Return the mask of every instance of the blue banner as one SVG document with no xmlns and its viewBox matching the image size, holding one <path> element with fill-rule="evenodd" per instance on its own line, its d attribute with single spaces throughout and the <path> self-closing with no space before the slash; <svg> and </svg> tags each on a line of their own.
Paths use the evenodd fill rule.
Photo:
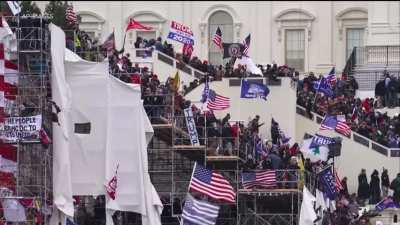
<svg viewBox="0 0 400 225">
<path fill-rule="evenodd" d="M 320 180 L 320 184 L 321 184 L 323 189 L 323 193 L 331 200 L 334 200 L 336 197 L 338 193 L 337 192 L 336 186 L 335 179 L 333 175 L 331 166 L 328 168 L 327 168 L 324 170 L 319 174 Z"/>
<path fill-rule="evenodd" d="M 184 109 L 184 111 L 188 132 L 192 146 L 198 146 L 200 145 L 197 131 L 191 107 Z"/>
<path fill-rule="evenodd" d="M 259 98 L 259 97 L 265 100 L 267 100 L 266 98 L 268 95 L 270 91 L 268 87 L 265 85 L 261 83 L 253 82 L 255 81 L 250 81 L 242 80 L 241 85 L 241 98 Z"/>
<path fill-rule="evenodd" d="M 169 32 L 168 37 L 166 38 L 170 39 L 175 40 L 175 41 L 183 43 L 183 44 L 194 45 L 194 40 L 190 38 L 184 36 L 180 34 L 173 32 Z"/>
<path fill-rule="evenodd" d="M 312 139 L 312 141 L 310 145 L 310 148 L 315 148 L 322 145 L 327 145 L 335 143 L 335 139 L 321 135 L 316 134 Z"/>
</svg>

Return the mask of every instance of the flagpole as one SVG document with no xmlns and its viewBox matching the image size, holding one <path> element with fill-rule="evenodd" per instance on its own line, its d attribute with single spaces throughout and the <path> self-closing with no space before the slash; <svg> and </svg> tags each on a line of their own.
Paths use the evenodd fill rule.
<svg viewBox="0 0 400 225">
<path fill-rule="evenodd" d="M 189 193 L 190 188 L 192 181 L 194 173 L 195 170 L 197 165 L 197 160 L 194 165 L 194 166 L 191 177 L 190 182 L 188 186 L 187 194 L 188 193 Z"/>
</svg>

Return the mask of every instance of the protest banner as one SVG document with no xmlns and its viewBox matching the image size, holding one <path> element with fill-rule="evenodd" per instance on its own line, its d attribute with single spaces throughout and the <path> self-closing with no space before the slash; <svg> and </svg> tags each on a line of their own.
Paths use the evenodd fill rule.
<svg viewBox="0 0 400 225">
<path fill-rule="evenodd" d="M 197 131 L 191 108 L 186 108 L 188 109 L 184 109 L 184 111 L 186 122 L 187 127 L 190 139 L 192 146 L 198 146 L 200 145 L 199 142 Z"/>
<path fill-rule="evenodd" d="M 14 142 L 19 141 L 30 141 L 39 139 L 39 132 L 41 128 L 42 118 L 41 114 L 36 116 L 24 117 L 9 117 L 5 119 L 4 125 L 4 129 L 2 130 L 1 137 L 2 140 L 10 141 Z"/>
<path fill-rule="evenodd" d="M 192 45 L 193 47 L 194 43 L 194 40 L 193 33 L 189 27 L 183 24 L 178 23 L 175 21 L 171 21 L 171 25 L 169 33 L 167 37 L 169 39 L 185 44 Z"/>
</svg>

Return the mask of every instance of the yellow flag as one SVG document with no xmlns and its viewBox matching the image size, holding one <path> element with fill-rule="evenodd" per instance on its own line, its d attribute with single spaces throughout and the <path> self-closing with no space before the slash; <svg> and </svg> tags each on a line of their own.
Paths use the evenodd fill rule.
<svg viewBox="0 0 400 225">
<path fill-rule="evenodd" d="M 305 175 L 305 169 L 302 157 L 300 157 L 302 156 L 298 157 L 298 167 L 300 168 L 299 175 L 299 188 L 301 188 L 302 190 L 304 183 L 305 185 L 305 179 L 304 181 Z"/>
<path fill-rule="evenodd" d="M 75 36 L 74 39 L 75 47 L 81 47 L 81 44 L 77 34 L 73 35 Z"/>
<path fill-rule="evenodd" d="M 178 91 L 180 86 L 180 79 L 179 72 L 177 71 L 174 78 L 173 86 L 175 91 Z"/>
</svg>

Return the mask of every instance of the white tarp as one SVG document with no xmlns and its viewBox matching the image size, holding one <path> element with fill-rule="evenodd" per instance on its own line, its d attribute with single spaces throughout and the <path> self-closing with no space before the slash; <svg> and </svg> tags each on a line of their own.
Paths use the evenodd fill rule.
<svg viewBox="0 0 400 225">
<path fill-rule="evenodd" d="M 69 147 L 68 139 L 69 141 L 69 119 L 68 119 L 71 97 L 70 90 L 65 80 L 64 57 L 65 43 L 59 40 L 65 40 L 65 33 L 58 27 L 50 23 L 49 27 L 51 34 L 51 45 L 52 67 L 51 85 L 52 87 L 52 100 L 59 106 L 61 110 L 58 114 L 58 118 L 60 125 L 53 123 L 53 193 L 54 203 L 57 209 L 61 211 L 62 213 L 72 217 L 74 215 L 74 211 L 72 194 L 71 171 Z M 54 215 L 60 212 L 54 211 Z"/>
<path fill-rule="evenodd" d="M 113 210 L 136 212 L 142 214 L 144 225 L 161 225 L 160 218 L 162 210 L 162 204 L 150 180 L 147 165 L 147 145 L 153 135 L 153 130 L 145 112 L 141 98 L 140 86 L 126 84 L 108 74 L 108 62 L 96 63 L 82 60 L 71 51 L 61 52 L 65 58 L 65 86 L 56 83 L 54 87 L 70 90 L 71 103 L 65 111 L 68 112 L 68 138 L 66 142 L 68 155 L 62 163 L 68 164 L 70 175 L 71 195 L 101 195 L 105 194 L 105 183 L 114 175 L 117 163 L 119 166 L 117 178 L 118 182 L 115 201 L 107 198 L 106 208 L 109 216 Z M 58 142 L 62 137 L 53 136 L 54 143 Z M 85 129 L 80 129 L 81 125 Z"/>
</svg>

